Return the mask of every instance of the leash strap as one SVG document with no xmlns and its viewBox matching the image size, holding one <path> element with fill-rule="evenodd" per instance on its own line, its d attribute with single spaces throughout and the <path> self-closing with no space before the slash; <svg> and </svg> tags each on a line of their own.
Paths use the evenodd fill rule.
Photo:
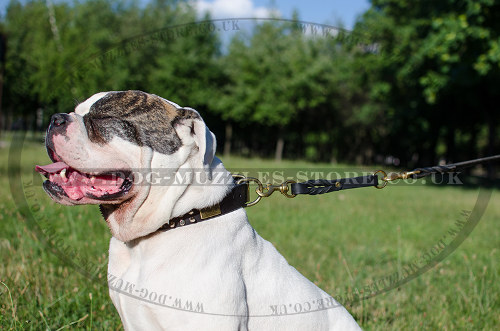
<svg viewBox="0 0 500 331">
<path fill-rule="evenodd" d="M 479 164 L 497 160 L 500 160 L 500 155 L 487 157 L 463 162 L 453 164 L 413 169 L 413 171 L 400 173 L 387 173 L 383 170 L 379 170 L 374 173 L 375 174 L 350 178 L 344 178 L 335 180 L 317 179 L 299 183 L 292 180 L 288 180 L 279 185 L 263 184 L 256 178 L 239 176 L 238 183 L 248 182 L 255 182 L 258 186 L 256 190 L 258 197 L 253 201 L 246 204 L 246 207 L 252 206 L 256 204 L 264 197 L 268 197 L 275 191 L 279 191 L 288 198 L 292 198 L 299 194 L 318 195 L 348 189 L 367 187 L 374 187 L 381 189 L 385 187 L 388 182 L 400 179 L 406 179 L 408 178 L 417 179 L 438 173 L 442 173 L 455 172 L 461 169 L 473 166 Z M 383 174 L 379 180 L 378 174 Z"/>
<path fill-rule="evenodd" d="M 492 156 L 473 160 L 461 162 L 453 164 L 438 166 L 419 168 L 413 170 L 412 178 L 417 179 L 425 177 L 433 174 L 440 173 L 444 173 L 455 172 L 461 169 L 467 168 L 479 164 L 499 160 L 500 160 L 500 155 Z"/>
<path fill-rule="evenodd" d="M 500 160 L 500 155 L 493 156 L 452 164 L 435 166 L 431 167 L 417 168 L 412 171 L 400 173 L 393 173 L 387 174 L 382 170 L 378 170 L 375 174 L 381 173 L 384 176 L 380 179 L 382 180 L 382 184 L 376 187 L 380 189 L 384 188 L 388 182 L 400 179 L 408 179 L 406 178 L 418 179 L 435 174 L 441 174 L 445 173 L 456 172 L 461 169 L 484 163 L 493 161 Z"/>
<path fill-rule="evenodd" d="M 299 183 L 293 183 L 290 185 L 291 193 L 295 195 L 302 194 L 315 195 L 328 193 L 348 189 L 376 186 L 378 185 L 378 177 L 374 175 L 367 175 L 369 176 L 364 176 L 349 178 L 344 178 L 336 180 L 327 180 L 323 179 L 311 180 L 305 182 Z"/>
</svg>

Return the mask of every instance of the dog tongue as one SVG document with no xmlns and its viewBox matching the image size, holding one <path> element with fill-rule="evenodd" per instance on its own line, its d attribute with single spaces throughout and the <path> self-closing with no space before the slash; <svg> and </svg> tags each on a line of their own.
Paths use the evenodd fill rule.
<svg viewBox="0 0 500 331">
<path fill-rule="evenodd" d="M 72 168 L 64 162 L 57 162 L 43 166 L 36 166 L 35 170 L 49 179 L 47 180 L 63 189 L 68 197 L 73 200 L 79 200 L 90 195 L 97 198 L 107 196 L 118 193 L 122 190 L 122 186 L 126 178 L 124 178 L 114 174 L 106 174 L 91 176 Z M 61 172 L 66 169 L 68 171 Z"/>
<path fill-rule="evenodd" d="M 66 163 L 62 162 L 57 162 L 48 165 L 42 166 L 36 165 L 35 170 L 40 173 L 45 174 L 51 174 L 56 173 L 66 168 L 70 168 L 69 167 Z"/>
</svg>

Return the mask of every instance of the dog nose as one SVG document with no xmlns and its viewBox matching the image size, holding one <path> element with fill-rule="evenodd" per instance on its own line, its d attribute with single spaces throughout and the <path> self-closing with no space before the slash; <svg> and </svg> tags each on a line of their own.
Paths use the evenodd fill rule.
<svg viewBox="0 0 500 331">
<path fill-rule="evenodd" d="M 68 115 L 64 113 L 60 113 L 52 115 L 51 120 L 51 124 L 54 126 L 61 126 L 65 124 L 68 120 L 69 115 Z"/>
</svg>

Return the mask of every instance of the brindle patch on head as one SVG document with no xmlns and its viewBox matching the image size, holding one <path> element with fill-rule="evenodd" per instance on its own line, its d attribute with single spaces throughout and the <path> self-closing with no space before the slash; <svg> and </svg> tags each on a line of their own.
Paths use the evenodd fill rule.
<svg viewBox="0 0 500 331">
<path fill-rule="evenodd" d="M 94 103 L 87 114 L 83 118 L 90 140 L 95 143 L 104 144 L 108 142 L 116 135 L 139 146 L 149 146 L 154 150 L 164 154 L 173 154 L 183 144 L 172 126 L 181 118 L 189 118 L 200 117 L 197 113 L 188 109 L 179 109 L 158 96 L 139 91 L 124 91 L 122 92 L 111 92 Z"/>
</svg>

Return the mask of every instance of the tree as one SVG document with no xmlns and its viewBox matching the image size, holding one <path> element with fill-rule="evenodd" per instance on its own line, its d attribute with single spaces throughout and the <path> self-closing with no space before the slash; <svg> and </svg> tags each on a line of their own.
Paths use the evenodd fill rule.
<svg viewBox="0 0 500 331">
<path fill-rule="evenodd" d="M 195 107 L 200 105 L 210 96 L 211 60 L 218 49 L 217 38 L 212 32 L 190 33 L 171 37 L 170 32 L 187 22 L 195 22 L 195 13 L 193 9 L 176 1 L 157 0 L 142 9 L 134 2 L 126 1 L 95 0 L 70 4 L 58 2 L 51 7 L 44 1 L 30 1 L 25 4 L 12 0 L 8 7 L 5 22 L 5 28 L 9 37 L 6 72 L 6 97 L 9 101 L 6 108 L 10 113 L 32 118 L 37 108 L 46 108 L 47 120 L 51 113 L 72 111 L 76 103 L 95 93 L 106 90 L 140 89 L 149 91 Z M 57 39 L 53 29 L 57 28 Z"/>
<path fill-rule="evenodd" d="M 389 130 L 390 148 L 406 162 L 413 160 L 420 164 L 437 161 L 436 154 L 440 145 L 444 145 L 447 160 L 477 156 L 478 132 L 487 124 L 489 132 L 488 149 L 491 153 L 498 143 L 495 139 L 498 122 L 494 113 L 498 98 L 493 88 L 499 81 L 499 28 L 500 8 L 496 2 L 488 0 L 475 1 L 469 0 L 458 0 L 410 2 L 405 0 L 372 0 L 373 5 L 356 27 L 357 31 L 369 31 L 380 45 L 380 60 L 375 63 L 376 85 L 383 87 L 382 93 L 371 99 L 375 102 L 386 102 L 388 109 L 384 115 Z"/>
<path fill-rule="evenodd" d="M 267 132 L 271 132 L 271 136 L 266 136 L 268 144 L 270 138 L 276 139 L 275 160 L 281 160 L 284 149 L 287 127 L 305 111 L 312 111 L 325 102 L 325 87 L 328 83 L 323 81 L 326 74 L 328 65 L 328 60 L 315 45 L 314 41 L 306 39 L 296 22 L 276 22 L 259 23 L 250 37 L 246 38 L 239 36 L 233 39 L 229 47 L 229 52 L 224 61 L 225 74 L 227 78 L 227 83 L 213 108 L 218 110 L 222 118 L 231 123 L 246 123 L 263 128 Z M 230 126 L 227 131 L 231 132 Z M 319 77 L 323 73 L 323 78 Z"/>
</svg>

